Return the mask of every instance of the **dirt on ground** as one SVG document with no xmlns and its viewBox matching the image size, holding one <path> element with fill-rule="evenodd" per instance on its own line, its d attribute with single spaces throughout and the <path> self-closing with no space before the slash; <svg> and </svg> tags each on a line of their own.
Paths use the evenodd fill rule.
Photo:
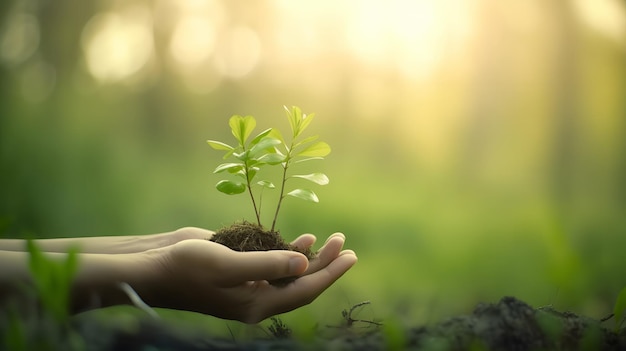
<svg viewBox="0 0 626 351">
<path fill-rule="evenodd" d="M 601 321 L 567 312 L 561 312 L 549 307 L 534 308 L 513 297 L 504 297 L 498 303 L 479 303 L 471 314 L 454 317 L 432 325 L 420 326 L 389 327 L 382 323 L 371 323 L 365 328 L 359 328 L 348 313 L 343 314 L 346 324 L 340 328 L 325 328 L 308 340 L 299 340 L 291 335 L 289 328 L 278 319 L 274 319 L 265 337 L 242 340 L 217 338 L 187 330 L 176 330 L 152 319 L 145 319 L 132 331 L 119 331 L 98 349 L 115 350 L 303 350 L 443 350 L 486 350 L 499 351 L 564 350 L 617 351 L 626 350 L 626 327 L 616 332 L 612 330 L 613 321 Z M 91 346 L 96 346 L 96 342 L 89 342 Z M 87 340 L 90 335 L 84 335 Z"/>
</svg>

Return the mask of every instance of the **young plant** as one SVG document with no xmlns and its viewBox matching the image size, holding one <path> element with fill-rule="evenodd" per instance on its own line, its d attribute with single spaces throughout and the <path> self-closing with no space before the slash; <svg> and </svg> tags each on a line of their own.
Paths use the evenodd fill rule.
<svg viewBox="0 0 626 351">
<path fill-rule="evenodd" d="M 33 278 L 36 290 L 43 306 L 56 320 L 62 323 L 67 322 L 70 316 L 70 291 L 71 285 L 78 268 L 78 250 L 75 248 L 70 249 L 65 260 L 59 261 L 46 257 L 42 250 L 31 240 L 27 240 L 27 249 L 29 253 L 29 269 Z"/>
<path fill-rule="evenodd" d="M 78 249 L 70 249 L 65 259 L 60 260 L 48 257 L 43 252 L 31 239 L 27 243 L 29 272 L 34 286 L 26 285 L 19 286 L 24 289 L 21 294 L 16 294 L 14 300 L 7 301 L 8 305 L 0 305 L 0 350 L 87 350 L 87 345 L 84 338 L 75 327 L 71 320 L 70 307 L 71 287 L 78 268 Z"/>
<path fill-rule="evenodd" d="M 613 311 L 615 318 L 615 323 L 614 330 L 617 334 L 624 320 L 624 312 L 626 312 L 626 287 L 624 287 L 619 293 L 615 303 Z"/>
<path fill-rule="evenodd" d="M 237 142 L 236 146 L 213 140 L 207 140 L 208 144 L 214 149 L 225 151 L 224 159 L 235 158 L 234 162 L 223 163 L 217 166 L 213 173 L 228 173 L 235 176 L 236 180 L 225 179 L 219 181 L 216 185 L 217 190 L 228 195 L 240 194 L 247 191 L 251 199 L 258 225 L 262 227 L 261 218 L 261 206 L 258 202 L 252 187 L 259 187 L 263 189 L 273 189 L 277 186 L 267 179 L 257 180 L 257 175 L 262 168 L 279 165 L 282 169 L 282 176 L 279 187 L 280 193 L 274 214 L 270 231 L 274 231 L 282 202 L 288 195 L 308 201 L 319 202 L 318 196 L 311 190 L 298 188 L 286 192 L 286 187 L 288 180 L 296 178 L 303 179 L 321 185 L 326 185 L 329 181 L 328 177 L 322 173 L 301 174 L 289 175 L 288 171 L 292 165 L 306 161 L 323 159 L 331 150 L 328 144 L 318 140 L 317 135 L 304 138 L 302 134 L 314 118 L 314 114 L 304 115 L 300 109 L 294 106 L 290 109 L 285 107 L 286 113 L 291 130 L 291 137 L 288 143 L 277 129 L 270 128 L 263 131 L 248 141 L 256 125 L 256 120 L 251 116 L 233 115 L 229 121 L 231 131 Z"/>
</svg>

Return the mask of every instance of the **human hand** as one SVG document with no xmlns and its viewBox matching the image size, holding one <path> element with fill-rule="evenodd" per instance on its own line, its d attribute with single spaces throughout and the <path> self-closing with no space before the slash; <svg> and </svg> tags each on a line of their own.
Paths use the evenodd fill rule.
<svg viewBox="0 0 626 351">
<path fill-rule="evenodd" d="M 156 278 L 154 285 L 147 296 L 147 302 L 153 306 L 193 311 L 212 315 L 221 318 L 237 320 L 248 323 L 256 323 L 270 316 L 289 311 L 310 303 L 355 264 L 358 259 L 352 250 L 342 250 L 346 238 L 343 234 L 337 233 L 330 236 L 319 252 L 317 257 L 309 262 L 303 254 L 297 252 L 276 250 L 272 251 L 242 252 L 234 251 L 222 245 L 206 240 L 191 239 L 180 241 L 173 245 L 154 250 L 149 254 L 154 258 Z M 291 243 L 300 248 L 313 246 L 316 238 L 310 234 L 304 234 Z M 267 281 L 291 276 L 299 276 L 299 278 L 285 286 L 280 287 L 269 284 Z"/>
<path fill-rule="evenodd" d="M 41 239 L 35 240 L 36 245 L 44 252 L 53 253 L 65 253 L 73 248 L 77 248 L 80 253 L 87 254 L 117 254 L 136 253 L 172 245 L 183 240 L 194 239 L 208 239 L 215 233 L 205 229 L 190 227 L 185 227 L 177 230 L 158 234 L 119 236 L 79 237 L 63 238 Z M 0 239 L 0 250 L 8 251 L 27 252 L 26 241 L 22 239 Z"/>
</svg>

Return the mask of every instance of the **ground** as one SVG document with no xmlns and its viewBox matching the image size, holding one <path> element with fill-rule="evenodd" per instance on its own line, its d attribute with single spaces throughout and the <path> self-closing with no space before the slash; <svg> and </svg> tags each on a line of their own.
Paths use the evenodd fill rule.
<svg viewBox="0 0 626 351">
<path fill-rule="evenodd" d="M 571 313 L 557 311 L 549 307 L 534 308 L 513 297 L 503 297 L 498 303 L 479 303 L 471 314 L 454 317 L 432 325 L 424 326 L 387 326 L 383 320 L 381 324 L 353 320 L 349 311 L 344 311 L 345 326 L 340 328 L 321 328 L 308 340 L 299 340 L 291 336 L 289 328 L 278 319 L 274 319 L 266 336 L 244 340 L 232 338 L 218 338 L 188 330 L 178 330 L 148 317 L 131 330 L 117 330 L 107 339 L 92 326 L 82 324 L 77 327 L 93 349 L 120 350 L 311 350 L 490 350 L 496 351 L 503 350 L 525 351 L 530 350 L 626 350 L 626 327 L 614 333 L 612 320 L 600 321 Z"/>
</svg>

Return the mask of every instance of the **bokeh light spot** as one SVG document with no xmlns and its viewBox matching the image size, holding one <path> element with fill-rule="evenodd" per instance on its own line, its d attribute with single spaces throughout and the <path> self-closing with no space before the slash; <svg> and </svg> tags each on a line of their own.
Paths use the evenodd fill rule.
<svg viewBox="0 0 626 351">
<path fill-rule="evenodd" d="M 261 54 L 261 44 L 256 32 L 246 27 L 235 27 L 225 34 L 216 52 L 215 63 L 218 70 L 222 75 L 233 78 L 242 78 L 253 70 L 260 60 Z"/>
<path fill-rule="evenodd" d="M 146 11 L 137 8 L 123 15 L 113 12 L 98 14 L 91 19 L 84 28 L 82 39 L 82 45 L 88 70 L 98 81 L 105 83 L 116 82 L 127 78 L 136 73 L 147 64 L 153 52 L 153 40 L 150 19 Z"/>
<path fill-rule="evenodd" d="M 607 36 L 622 43 L 626 40 L 626 8 L 623 2 L 615 0 L 576 0 L 575 5 L 577 13 L 583 22 L 590 27 Z"/>
<path fill-rule="evenodd" d="M 172 37 L 169 48 L 172 56 L 179 64 L 185 65 L 196 66 L 208 60 L 214 50 L 215 44 L 215 30 L 211 22 L 208 18 L 201 16 L 188 16 L 181 19 L 175 28 Z"/>
<path fill-rule="evenodd" d="M 0 59 L 10 65 L 18 64 L 28 59 L 38 49 L 40 38 L 38 19 L 32 15 L 23 13 L 17 13 L 9 17 L 2 29 L 0 36 Z"/>
</svg>

